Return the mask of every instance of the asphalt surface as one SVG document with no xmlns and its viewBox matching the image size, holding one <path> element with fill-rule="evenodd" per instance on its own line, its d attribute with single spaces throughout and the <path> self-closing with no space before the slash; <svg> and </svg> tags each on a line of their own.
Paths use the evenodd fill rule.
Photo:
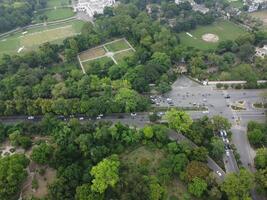
<svg viewBox="0 0 267 200">
<path fill-rule="evenodd" d="M 205 115 L 211 117 L 215 115 L 220 115 L 226 118 L 231 122 L 232 126 L 231 133 L 232 131 L 232 143 L 236 145 L 237 151 L 240 155 L 240 159 L 243 166 L 250 170 L 254 171 L 254 163 L 255 151 L 251 147 L 248 141 L 246 131 L 247 123 L 252 120 L 254 121 L 263 122 L 266 120 L 265 111 L 262 109 L 256 109 L 253 107 L 253 103 L 260 102 L 262 101 L 261 94 L 264 90 L 235 90 L 231 89 L 227 90 L 219 90 L 212 86 L 203 86 L 183 76 L 176 81 L 172 86 L 172 90 L 162 97 L 158 98 L 159 106 L 171 107 L 168 103 L 167 98 L 171 99 L 173 103 L 173 106 L 182 107 L 186 107 L 199 106 L 204 107 L 209 111 L 203 112 L 191 112 L 190 114 L 193 119 L 199 118 Z M 232 151 L 229 156 L 224 156 L 225 165 L 227 172 L 238 172 L 238 167 Z M 231 109 L 231 105 L 239 101 L 243 101 L 246 110 L 238 111 Z M 225 98 L 228 94 L 231 98 Z"/>
</svg>

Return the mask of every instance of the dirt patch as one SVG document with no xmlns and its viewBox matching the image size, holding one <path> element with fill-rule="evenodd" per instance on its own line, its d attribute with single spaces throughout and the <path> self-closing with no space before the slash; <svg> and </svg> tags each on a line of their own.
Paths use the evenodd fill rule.
<svg viewBox="0 0 267 200">
<path fill-rule="evenodd" d="M 47 167 L 35 165 L 34 170 L 34 172 L 29 172 L 30 176 L 29 174 L 27 181 L 24 184 L 22 195 L 25 199 L 25 197 L 30 197 L 32 196 L 37 198 L 41 198 L 45 197 L 48 193 L 48 186 L 55 180 L 56 174 L 56 170 L 49 167 Z M 33 189 L 32 186 L 33 180 L 36 180 L 38 186 L 37 189 Z M 38 172 L 43 168 L 45 171 L 46 172 L 42 175 Z"/>
<path fill-rule="evenodd" d="M 97 48 L 90 49 L 81 53 L 79 56 L 79 57 L 82 62 L 87 60 L 96 58 L 102 56 L 104 56 L 106 53 L 105 49 L 102 47 L 95 47 Z"/>
<path fill-rule="evenodd" d="M 217 35 L 209 33 L 202 35 L 202 40 L 203 40 L 207 42 L 215 43 L 219 41 L 219 37 Z"/>
</svg>

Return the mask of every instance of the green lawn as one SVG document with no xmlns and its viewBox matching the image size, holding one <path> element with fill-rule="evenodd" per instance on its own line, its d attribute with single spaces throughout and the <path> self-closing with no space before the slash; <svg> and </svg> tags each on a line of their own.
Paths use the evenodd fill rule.
<svg viewBox="0 0 267 200">
<path fill-rule="evenodd" d="M 48 0 L 47 3 L 47 8 L 50 8 L 60 6 L 64 6 L 72 4 L 70 2 L 72 1 L 68 0 Z"/>
<path fill-rule="evenodd" d="M 216 48 L 218 44 L 220 41 L 229 40 L 234 40 L 239 36 L 245 33 L 246 33 L 246 31 L 237 25 L 229 21 L 219 21 L 212 24 L 213 25 L 204 26 L 200 26 L 196 29 L 192 31 L 188 32 L 194 37 L 191 37 L 184 32 L 179 34 L 180 40 L 181 40 L 181 44 L 198 48 L 198 49 L 207 50 Z M 207 33 L 211 33 L 216 35 L 219 37 L 219 41 L 214 43 L 208 42 L 202 40 L 202 36 Z"/>
<path fill-rule="evenodd" d="M 120 53 L 114 55 L 115 60 L 118 62 L 120 62 L 126 57 L 132 56 L 134 53 L 134 51 L 132 50 L 127 50 L 129 51 L 124 51 Z"/>
<path fill-rule="evenodd" d="M 83 21 L 75 20 L 70 22 L 62 23 L 59 25 L 41 26 L 43 27 L 34 28 L 26 30 L 27 34 L 23 35 L 22 33 L 23 31 L 18 32 L 5 38 L 0 38 L 0 56 L 4 54 L 16 54 L 19 48 L 23 46 L 24 44 L 25 48 L 21 53 L 27 51 L 33 50 L 35 49 L 41 44 L 45 42 L 60 43 L 67 37 L 80 33 L 82 27 L 84 23 Z"/>
<path fill-rule="evenodd" d="M 228 0 L 228 1 L 230 4 L 231 5 L 236 8 L 242 8 L 243 6 L 243 1 L 241 0 Z"/>
<path fill-rule="evenodd" d="M 40 20 L 40 16 L 46 15 L 48 18 L 47 20 L 48 22 L 53 21 L 69 18 L 75 15 L 72 9 L 70 8 L 58 8 L 56 9 L 51 9 L 37 12 L 34 17 L 34 23 L 38 23 L 43 22 Z"/>
<path fill-rule="evenodd" d="M 109 51 L 114 52 L 126 49 L 129 49 L 130 47 L 124 40 L 120 40 L 106 45 L 105 46 L 108 50 Z"/>
</svg>

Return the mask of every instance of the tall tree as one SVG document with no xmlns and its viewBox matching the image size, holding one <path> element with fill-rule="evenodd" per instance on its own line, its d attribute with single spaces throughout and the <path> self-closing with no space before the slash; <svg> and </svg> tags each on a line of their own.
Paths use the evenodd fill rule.
<svg viewBox="0 0 267 200">
<path fill-rule="evenodd" d="M 95 192 L 97 192 L 101 194 L 105 192 L 105 191 L 109 186 L 114 187 L 119 180 L 119 174 L 118 176 L 120 163 L 117 155 L 113 155 L 113 156 L 104 159 L 91 169 L 90 174 L 95 177 L 94 178 L 92 182 L 91 190 Z"/>
</svg>

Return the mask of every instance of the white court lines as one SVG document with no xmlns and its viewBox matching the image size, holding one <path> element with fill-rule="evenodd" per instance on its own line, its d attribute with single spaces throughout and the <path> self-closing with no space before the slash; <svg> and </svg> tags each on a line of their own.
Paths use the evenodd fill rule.
<svg viewBox="0 0 267 200">
<path fill-rule="evenodd" d="M 117 39 L 110 42 L 108 42 L 102 45 L 89 49 L 90 50 L 92 50 L 100 48 L 104 48 L 104 49 L 106 53 L 105 55 L 99 56 L 92 58 L 84 60 L 81 61 L 80 57 L 79 55 L 89 50 L 82 51 L 84 52 L 79 53 L 77 57 L 81 67 L 84 74 L 86 73 L 84 68 L 83 63 L 99 59 L 106 57 L 111 58 L 115 64 L 118 64 L 118 62 L 114 57 L 114 55 L 125 52 L 129 51 L 133 50 L 132 51 L 136 52 L 136 51 L 133 47 L 126 39 L 127 38 L 119 38 L 121 39 Z M 109 51 L 106 45 L 111 44 L 118 42 L 119 41 L 124 41 L 130 48 L 125 49 L 114 52 Z"/>
</svg>

